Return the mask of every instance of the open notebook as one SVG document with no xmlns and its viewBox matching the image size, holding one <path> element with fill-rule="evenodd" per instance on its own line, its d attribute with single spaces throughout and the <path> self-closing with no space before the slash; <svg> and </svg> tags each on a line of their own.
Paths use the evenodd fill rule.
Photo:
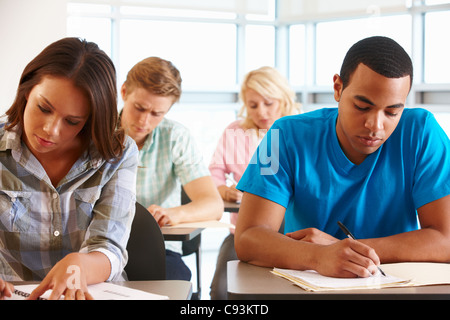
<svg viewBox="0 0 450 320">
<path fill-rule="evenodd" d="M 396 263 L 392 264 L 385 264 L 381 266 L 382 270 L 387 274 L 383 276 L 379 273 L 371 277 L 365 278 L 336 278 L 324 276 L 314 271 L 302 271 L 274 268 L 271 272 L 278 276 L 285 278 L 307 291 L 321 291 L 344 290 L 367 289 L 378 289 L 390 287 L 415 286 L 446 284 L 450 284 L 450 264 L 430 263 Z"/>
<path fill-rule="evenodd" d="M 103 283 L 96 284 L 88 286 L 88 290 L 95 300 L 165 300 L 169 298 L 166 296 L 155 294 L 118 285 L 111 283 L 105 282 Z M 11 300 L 25 300 L 38 285 L 36 283 L 31 285 L 15 285 L 14 287 L 15 291 L 12 297 L 6 299 Z M 47 300 L 52 292 L 50 290 L 40 297 L 41 300 Z"/>
</svg>

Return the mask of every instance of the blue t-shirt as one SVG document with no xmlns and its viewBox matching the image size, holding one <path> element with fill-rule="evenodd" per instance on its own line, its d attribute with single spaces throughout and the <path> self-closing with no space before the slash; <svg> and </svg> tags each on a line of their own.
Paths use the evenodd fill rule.
<svg viewBox="0 0 450 320">
<path fill-rule="evenodd" d="M 450 141 L 431 113 L 422 109 L 405 109 L 397 127 L 391 136 L 377 151 L 370 155 L 359 165 L 354 164 L 344 155 L 337 138 L 336 131 L 337 109 L 331 108 L 282 118 L 275 122 L 259 146 L 238 185 L 238 189 L 266 198 L 285 207 L 285 233 L 311 227 L 317 228 L 342 240 L 345 236 L 338 226 L 336 221 L 342 221 L 352 232 L 358 238 L 382 237 L 418 229 L 417 208 L 450 194 Z"/>
</svg>

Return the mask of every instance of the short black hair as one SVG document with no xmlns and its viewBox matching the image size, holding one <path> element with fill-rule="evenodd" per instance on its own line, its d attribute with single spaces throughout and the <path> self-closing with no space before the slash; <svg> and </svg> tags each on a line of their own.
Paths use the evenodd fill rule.
<svg viewBox="0 0 450 320">
<path fill-rule="evenodd" d="M 377 73 L 388 78 L 401 78 L 410 75 L 411 87 L 413 79 L 413 67 L 411 59 L 404 49 L 395 41 L 391 38 L 380 36 L 375 36 L 360 40 L 350 48 L 345 57 L 341 68 L 340 75 L 344 88 L 348 85 L 351 76 L 361 62 L 362 63 Z"/>
</svg>

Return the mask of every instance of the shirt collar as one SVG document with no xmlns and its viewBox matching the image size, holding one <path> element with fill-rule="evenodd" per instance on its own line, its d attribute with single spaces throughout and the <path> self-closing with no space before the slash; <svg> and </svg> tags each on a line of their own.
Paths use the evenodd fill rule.
<svg viewBox="0 0 450 320">
<path fill-rule="evenodd" d="M 21 141 L 20 136 L 21 138 L 22 130 L 17 125 L 11 129 L 6 131 L 5 127 L 6 123 L 2 123 L 1 131 L 0 144 L 0 151 L 12 150 L 16 151 L 20 151 L 21 149 Z"/>
</svg>

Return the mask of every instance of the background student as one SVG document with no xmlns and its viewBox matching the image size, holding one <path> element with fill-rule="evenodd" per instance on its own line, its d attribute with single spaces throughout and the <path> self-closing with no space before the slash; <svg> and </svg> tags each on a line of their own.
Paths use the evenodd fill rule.
<svg viewBox="0 0 450 320">
<path fill-rule="evenodd" d="M 137 201 L 144 205 L 155 218 L 161 227 L 167 224 L 174 225 L 185 222 L 220 219 L 223 213 L 223 203 L 204 162 L 200 151 L 196 146 L 188 130 L 180 124 L 165 117 L 174 103 L 178 101 L 181 95 L 181 80 L 180 73 L 170 61 L 155 57 L 150 57 L 136 64 L 129 72 L 126 80 L 121 89 L 121 93 L 124 103 L 121 115 L 121 125 L 125 130 L 135 141 L 139 149 L 139 166 L 137 180 Z M 167 279 L 183 279 L 188 281 L 191 277 L 191 273 L 181 258 L 181 242 L 166 242 L 166 259 Z M 181 186 L 192 201 L 188 204 L 181 205 Z"/>
<path fill-rule="evenodd" d="M 125 136 L 122 130 L 116 130 L 118 119 L 115 69 L 111 60 L 96 44 L 73 38 L 66 38 L 53 43 L 46 48 L 26 66 L 21 77 L 15 101 L 6 113 L 0 127 L 0 169 L 2 177 L 0 184 L 0 276 L 0 288 L 6 288 L 5 281 L 42 281 L 29 298 L 34 300 L 48 289 L 53 289 L 50 299 L 58 299 L 62 294 L 67 299 L 81 299 L 90 298 L 86 285 L 121 278 L 126 261 L 126 245 L 135 208 L 135 182 L 138 151 L 133 141 Z M 68 281 L 73 274 L 69 270 L 77 270 L 79 284 Z"/>
<path fill-rule="evenodd" d="M 236 185 L 227 183 L 227 175 L 231 175 L 235 181 L 239 181 L 260 141 L 275 121 L 281 117 L 294 114 L 300 112 L 300 106 L 296 101 L 295 92 L 291 89 L 287 80 L 273 67 L 262 67 L 247 74 L 241 87 L 240 98 L 244 103 L 239 114 L 240 119 L 233 122 L 225 129 L 219 141 L 209 167 L 214 181 L 223 199 L 232 202 L 240 201 L 243 193 L 236 189 Z M 228 261 L 237 259 L 234 247 L 234 233 L 232 229 L 230 233 L 224 240 L 219 252 L 215 273 L 212 281 L 210 294 L 212 299 L 227 299 L 226 272 L 226 265 Z M 237 220 L 237 213 L 230 213 L 231 224 L 235 224 Z"/>
<path fill-rule="evenodd" d="M 260 146 L 276 145 L 280 150 L 272 149 L 278 156 L 276 170 L 262 175 L 261 170 L 266 168 L 266 159 L 255 159 L 255 164 L 251 163 L 237 186 L 245 192 L 241 203 L 235 236 L 236 251 L 240 259 L 260 266 L 273 266 L 296 269 L 313 269 L 324 275 L 340 277 L 365 277 L 377 272 L 377 264 L 402 261 L 425 261 L 450 262 L 450 141 L 431 113 L 421 109 L 405 109 L 404 105 L 412 84 L 413 70 L 409 56 L 394 40 L 383 37 L 371 37 L 356 43 L 347 53 L 339 75 L 334 75 L 334 95 L 339 108 L 324 109 L 278 120 L 267 133 Z M 343 222 L 359 241 L 346 238 L 336 221 Z M 287 236 L 276 233 L 284 216 Z"/>
</svg>

